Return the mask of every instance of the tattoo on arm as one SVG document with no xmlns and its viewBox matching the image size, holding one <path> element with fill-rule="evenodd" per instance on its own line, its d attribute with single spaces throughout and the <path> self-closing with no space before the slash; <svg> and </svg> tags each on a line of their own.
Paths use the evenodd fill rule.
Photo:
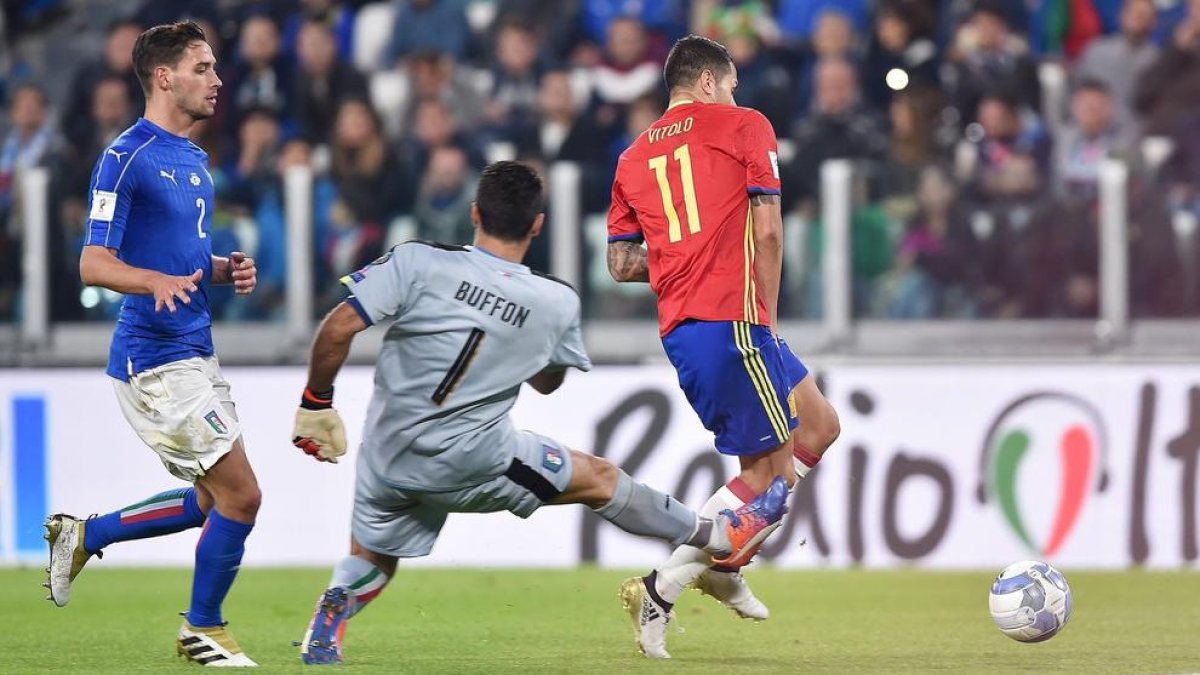
<svg viewBox="0 0 1200 675">
<path fill-rule="evenodd" d="M 780 203 L 780 195 L 760 194 L 755 194 L 750 199 L 751 203 L 756 206 L 771 205 Z"/>
<path fill-rule="evenodd" d="M 647 250 L 639 243 L 627 241 L 619 241 L 608 244 L 607 257 L 608 268 L 613 279 L 619 282 L 649 282 L 649 276 Z"/>
</svg>

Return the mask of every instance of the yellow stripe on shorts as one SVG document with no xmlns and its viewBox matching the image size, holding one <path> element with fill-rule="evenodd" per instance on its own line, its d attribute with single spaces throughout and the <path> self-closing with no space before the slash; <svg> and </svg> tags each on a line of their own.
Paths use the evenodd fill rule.
<svg viewBox="0 0 1200 675">
<path fill-rule="evenodd" d="M 734 321 L 735 343 L 742 354 L 744 364 L 767 415 L 780 443 L 786 441 L 789 435 L 787 421 L 759 351 L 753 344 L 749 323 Z"/>
</svg>

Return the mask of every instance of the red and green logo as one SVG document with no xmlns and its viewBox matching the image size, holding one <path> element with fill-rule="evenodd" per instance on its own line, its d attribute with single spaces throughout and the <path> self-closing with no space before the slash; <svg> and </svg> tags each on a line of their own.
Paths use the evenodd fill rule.
<svg viewBox="0 0 1200 675">
<path fill-rule="evenodd" d="M 1053 557 L 1062 547 L 1078 522 L 1091 488 L 1101 491 L 1105 488 L 1106 474 L 1103 464 L 1106 453 L 1106 436 L 1102 418 L 1091 404 L 1076 396 L 1057 392 L 1040 392 L 1022 397 L 1005 408 L 997 417 L 985 439 L 981 460 L 981 478 L 978 497 L 982 503 L 994 498 L 1007 525 L 1028 548 L 1046 558 Z"/>
</svg>

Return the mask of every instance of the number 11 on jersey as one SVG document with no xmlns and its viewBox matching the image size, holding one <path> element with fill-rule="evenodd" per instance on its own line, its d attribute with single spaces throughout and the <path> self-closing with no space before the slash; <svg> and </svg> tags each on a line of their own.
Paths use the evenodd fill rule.
<svg viewBox="0 0 1200 675">
<path fill-rule="evenodd" d="M 681 182 L 684 194 L 684 203 L 688 224 L 689 233 L 694 234 L 700 231 L 700 221 L 698 212 L 689 145 L 683 144 L 674 151 L 673 156 L 680 166 Z M 670 243 L 681 241 L 682 236 L 680 221 L 674 205 L 673 197 L 667 173 L 668 159 L 665 154 L 649 159 L 649 168 L 655 172 L 657 182 L 660 189 L 665 213 L 668 221 L 668 234 Z"/>
</svg>

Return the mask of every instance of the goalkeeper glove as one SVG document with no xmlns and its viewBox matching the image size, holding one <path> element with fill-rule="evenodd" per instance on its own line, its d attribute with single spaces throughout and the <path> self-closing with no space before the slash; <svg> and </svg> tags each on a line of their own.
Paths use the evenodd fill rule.
<svg viewBox="0 0 1200 675">
<path fill-rule="evenodd" d="M 345 430 L 340 416 L 332 406 L 333 390 L 315 393 L 306 388 L 302 397 L 300 407 L 296 413 L 292 444 L 319 461 L 337 463 L 337 458 L 345 454 L 346 446 Z"/>
</svg>

